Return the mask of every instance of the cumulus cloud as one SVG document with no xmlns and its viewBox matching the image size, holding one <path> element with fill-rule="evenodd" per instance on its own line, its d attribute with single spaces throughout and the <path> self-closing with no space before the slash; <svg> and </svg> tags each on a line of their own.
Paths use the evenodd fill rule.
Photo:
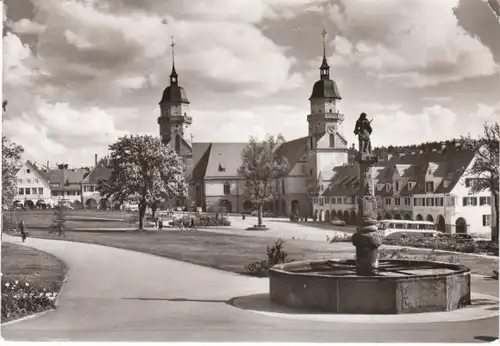
<svg viewBox="0 0 500 346">
<path fill-rule="evenodd" d="M 491 75 L 499 71 L 491 51 L 481 43 L 479 39 L 470 35 L 460 26 L 453 12 L 453 8 L 458 4 L 456 0 L 426 1 L 407 1 L 403 6 L 393 0 L 378 1 L 364 0 L 342 0 L 340 5 L 334 5 L 329 10 L 329 17 L 341 32 L 334 42 L 336 50 L 333 61 L 337 65 L 357 64 L 368 73 L 382 79 L 401 82 L 408 86 L 419 87 L 438 84 L 443 82 L 456 81 L 471 77 Z"/>
<path fill-rule="evenodd" d="M 7 21 L 7 25 L 12 29 L 12 31 L 18 34 L 38 34 L 42 32 L 46 29 L 46 26 L 32 21 L 31 20 L 26 18 L 23 18 L 18 21 L 14 22 Z"/>
<path fill-rule="evenodd" d="M 470 113 L 460 115 L 450 109 L 438 104 L 422 108 L 420 112 L 411 113 L 405 110 L 403 105 L 394 104 L 390 105 L 376 104 L 367 104 L 361 105 L 362 109 L 367 112 L 369 119 L 373 119 L 372 125 L 373 129 L 372 142 L 374 146 L 405 145 L 423 143 L 421 142 L 445 140 L 458 137 L 469 133 L 473 136 L 481 135 L 483 128 L 483 123 L 497 121 L 500 116 L 500 102 L 490 105 L 478 104 L 476 110 Z M 348 117 L 344 126 L 344 130 L 349 141 L 354 143 L 355 139 L 351 129 L 356 119 Z M 360 113 L 352 111 L 351 115 Z"/>
</svg>

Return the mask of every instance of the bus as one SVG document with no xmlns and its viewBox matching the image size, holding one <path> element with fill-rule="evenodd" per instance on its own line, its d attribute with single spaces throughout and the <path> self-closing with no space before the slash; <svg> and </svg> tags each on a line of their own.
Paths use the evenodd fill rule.
<svg viewBox="0 0 500 346">
<path fill-rule="evenodd" d="M 433 222 L 427 221 L 398 220 L 394 219 L 387 219 L 383 220 L 379 220 L 376 225 L 378 230 L 383 233 L 384 237 L 396 232 L 413 233 L 424 233 L 425 235 L 434 236 L 440 232 L 436 230 L 436 226 Z"/>
</svg>

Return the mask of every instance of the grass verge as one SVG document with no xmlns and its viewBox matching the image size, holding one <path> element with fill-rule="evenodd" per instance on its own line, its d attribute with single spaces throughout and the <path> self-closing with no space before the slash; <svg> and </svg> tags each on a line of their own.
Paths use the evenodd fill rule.
<svg viewBox="0 0 500 346">
<path fill-rule="evenodd" d="M 29 236 L 48 239 L 58 239 L 96 244 L 136 251 L 187 262 L 199 265 L 242 274 L 246 271 L 246 267 L 249 263 L 266 259 L 266 247 L 271 246 L 279 238 L 252 236 L 252 237 L 200 231 L 187 231 L 169 230 L 164 232 L 132 232 L 108 233 L 84 232 L 80 231 L 68 232 L 64 238 L 60 238 L 56 235 L 50 235 L 45 231 L 32 231 Z M 325 242 L 321 242 L 302 240 L 287 240 L 285 247 L 289 260 L 331 258 L 346 259 L 354 257 L 354 247 L 348 243 L 341 243 L 329 244 Z M 459 254 L 453 255 L 460 263 L 469 267 L 474 274 L 491 275 L 492 271 L 498 268 L 498 260 L 487 258 Z M 431 250 L 423 249 L 407 249 L 405 256 L 421 256 L 426 254 Z M 446 262 L 450 254 L 435 253 L 436 260 Z"/>
</svg>

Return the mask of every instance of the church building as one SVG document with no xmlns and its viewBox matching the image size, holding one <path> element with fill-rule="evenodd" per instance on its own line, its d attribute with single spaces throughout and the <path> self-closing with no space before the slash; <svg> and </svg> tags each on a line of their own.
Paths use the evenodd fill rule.
<svg viewBox="0 0 500 346">
<path fill-rule="evenodd" d="M 319 79 L 314 85 L 309 99 L 310 105 L 310 113 L 304 117 L 308 124 L 308 136 L 295 139 L 284 143 L 278 150 L 278 154 L 287 158 L 289 165 L 288 174 L 274 183 L 273 201 L 267 204 L 264 209 L 277 215 L 288 216 L 293 213 L 302 216 L 313 216 L 313 198 L 326 189 L 334 174 L 333 167 L 347 165 L 349 153 L 348 143 L 342 135 L 344 115 L 339 112 L 338 103 L 341 99 L 336 83 L 330 77 L 330 68 L 326 59 L 325 40 L 326 32 L 323 30 L 323 59 L 319 69 L 320 73 Z M 219 207 L 229 212 L 236 213 L 252 210 L 252 204 L 244 197 L 244 178 L 238 174 L 238 169 L 241 165 L 241 153 L 248 143 L 202 142 L 194 142 L 191 133 L 192 118 L 189 114 L 190 103 L 184 90 L 179 83 L 179 77 L 175 69 L 174 56 L 174 43 L 172 43 L 172 70 L 170 76 L 170 85 L 164 90 L 160 103 L 161 112 L 158 122 L 162 143 L 171 145 L 183 159 L 190 174 L 189 202 L 177 200 L 176 204 L 190 203 L 208 210 Z"/>
</svg>

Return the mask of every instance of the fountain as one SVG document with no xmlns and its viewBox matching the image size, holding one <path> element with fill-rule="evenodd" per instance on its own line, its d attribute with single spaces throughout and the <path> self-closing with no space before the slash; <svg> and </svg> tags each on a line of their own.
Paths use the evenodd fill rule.
<svg viewBox="0 0 500 346">
<path fill-rule="evenodd" d="M 377 231 L 377 204 L 374 192 L 372 174 L 372 166 L 378 162 L 378 157 L 372 153 L 370 137 L 372 132 L 371 121 L 367 121 L 366 114 L 362 113 L 356 123 L 354 132 L 359 138 L 359 152 L 356 158 L 359 166 L 360 178 L 358 224 L 357 230 L 351 240 L 356 249 L 356 260 L 334 260 L 300 261 L 277 265 L 270 269 L 270 298 L 272 302 L 285 306 L 325 312 L 331 312 L 345 314 L 395 314 L 453 310 L 471 304 L 470 271 L 466 266 L 439 262 L 400 260 L 388 260 L 378 261 L 378 249 L 381 244 L 381 236 Z"/>
</svg>

